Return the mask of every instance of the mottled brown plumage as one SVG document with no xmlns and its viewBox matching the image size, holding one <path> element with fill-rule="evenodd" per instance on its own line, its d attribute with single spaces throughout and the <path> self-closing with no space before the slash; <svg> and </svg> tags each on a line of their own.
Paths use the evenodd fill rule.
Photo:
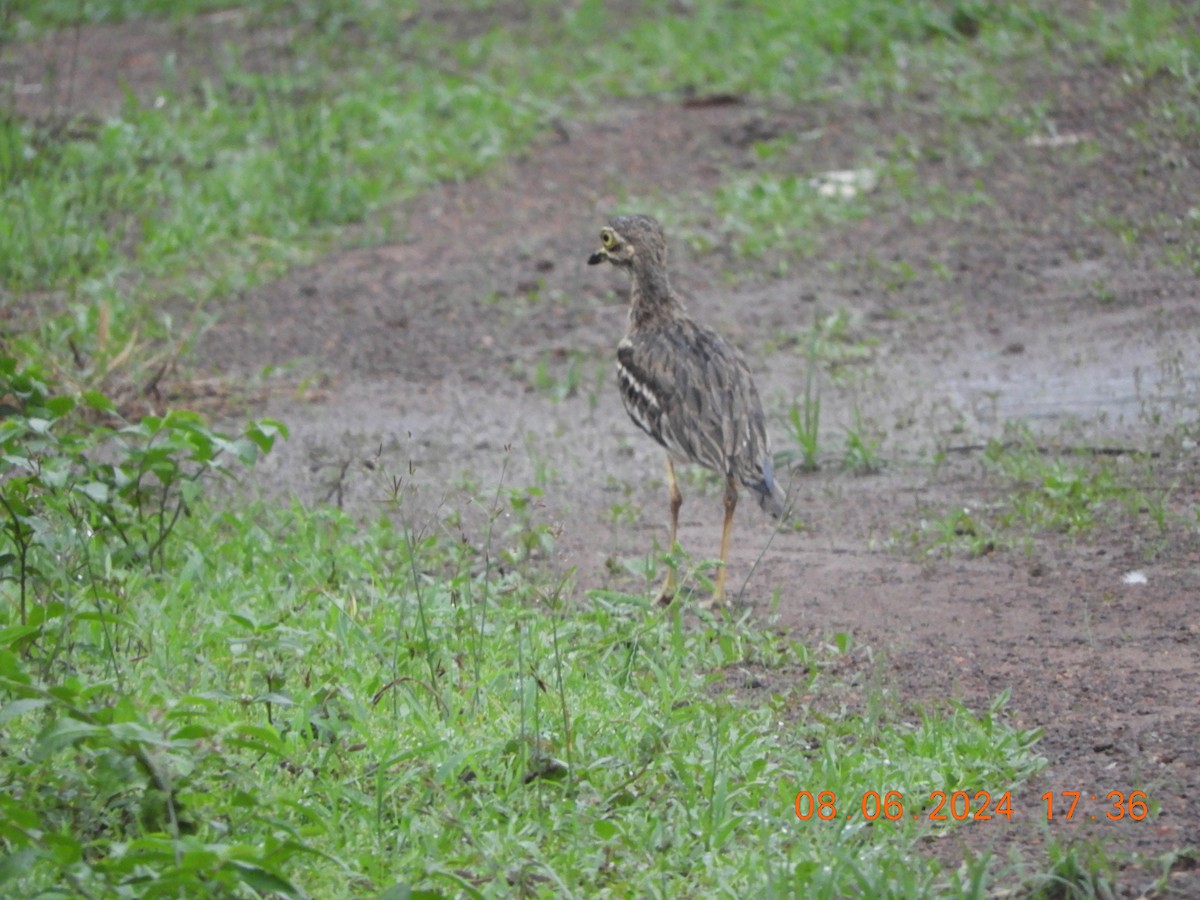
<svg viewBox="0 0 1200 900">
<path fill-rule="evenodd" d="M 681 497 L 674 474 L 674 461 L 703 465 L 726 478 L 725 515 L 720 560 L 726 562 L 738 484 L 756 492 L 764 508 L 777 517 L 784 513 L 784 498 L 774 480 L 771 453 L 760 399 L 749 370 L 739 351 L 718 335 L 690 319 L 670 284 L 666 268 L 667 246 L 660 224 L 646 215 L 615 217 L 601 232 L 601 248 L 588 259 L 589 264 L 609 262 L 630 272 L 630 328 L 616 350 L 618 381 L 624 406 L 635 423 L 666 449 L 671 518 L 670 543 L 674 548 Z M 713 603 L 724 601 L 725 567 L 718 572 Z M 669 574 L 660 598 L 666 603 L 675 595 L 674 574 Z"/>
</svg>

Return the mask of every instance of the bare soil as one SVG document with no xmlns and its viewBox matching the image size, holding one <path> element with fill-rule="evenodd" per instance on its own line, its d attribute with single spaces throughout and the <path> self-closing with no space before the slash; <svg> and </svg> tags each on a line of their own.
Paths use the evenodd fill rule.
<svg viewBox="0 0 1200 900">
<path fill-rule="evenodd" d="M 1042 731 L 1046 770 L 1014 796 L 1014 820 L 982 822 L 928 848 L 949 860 L 989 850 L 1040 864 L 1049 841 L 1101 839 L 1120 864 L 1118 895 L 1140 897 L 1160 873 L 1156 859 L 1200 844 L 1200 469 L 1194 442 L 1200 420 L 1200 287 L 1194 274 L 1163 259 L 1200 194 L 1200 148 L 1175 134 L 1156 112 L 1185 89 L 1165 79 L 1130 85 L 1119 70 L 1100 66 L 1068 73 L 1015 73 L 1061 136 L 1089 141 L 1090 157 L 1070 142 L 1029 142 L 994 124 L 972 126 L 980 161 L 968 167 L 956 153 L 921 155 L 918 177 L 956 192 L 985 191 L 990 205 L 915 225 L 904 203 L 827 232 L 817 258 L 784 274 L 765 274 L 719 247 L 703 255 L 673 242 L 674 279 L 694 314 L 742 346 L 760 383 L 776 448 L 788 447 L 787 408 L 804 391 L 805 347 L 795 339 L 820 315 L 844 310 L 864 357 L 822 372 L 823 467 L 789 479 L 803 528 L 777 533 L 750 502 L 739 510 L 730 570 L 740 603 L 813 642 L 844 631 L 860 646 L 858 682 L 917 706 L 955 701 L 980 710 L 1007 689 L 1014 721 Z M 270 385 L 287 385 L 253 410 L 286 420 L 294 436 L 261 467 L 264 489 L 362 510 L 379 499 L 391 474 L 405 478 L 407 513 L 417 518 L 473 509 L 470 497 L 496 489 L 542 486 L 530 519 L 501 522 L 514 541 L 522 528 L 548 524 L 557 536 L 553 556 L 529 562 L 573 577 L 577 595 L 601 587 L 640 592 L 647 583 L 622 563 L 654 554 L 665 538 L 666 503 L 661 452 L 638 433 L 619 407 L 609 360 L 625 326 L 624 285 L 617 273 L 585 266 L 601 224 L 634 197 L 677 197 L 708 190 L 756 161 L 749 145 L 762 134 L 803 136 L 798 175 L 859 166 L 904 138 L 921 147 L 943 146 L 947 123 L 936 105 L 820 101 L 768 108 L 747 102 L 700 104 L 663 100 L 614 104 L 592 117 L 557 122 L 525 157 L 476 181 L 444 185 L 396 214 L 403 241 L 333 254 L 247 296 L 230 297 L 194 351 L 197 372 L 258 383 L 265 365 L 283 367 Z M 978 447 L 1023 420 L 1045 445 L 1158 452 L 1143 488 L 1168 491 L 1169 529 L 1119 516 L 1082 535 L 1031 532 L 1024 547 L 971 558 L 924 556 L 909 541 L 924 519 L 997 500 Z M 92 31 L 81 41 L 74 109 L 91 94 L 98 111 L 112 99 L 110 60 L 121 78 L 176 40 L 167 28 L 154 40 L 134 25 Z M 698 475 L 685 482 L 680 541 L 696 560 L 716 554 L 721 519 L 720 490 Z M 862 427 L 881 438 L 882 473 L 864 476 L 842 469 L 840 448 L 857 410 Z M 1157 813 L 1144 821 L 1107 821 L 1105 795 L 1146 790 Z M 1046 822 L 1044 792 L 1081 791 L 1074 820 Z M 1182 896 L 1200 896 L 1194 856 L 1176 864 L 1168 882 Z M 1144 225 L 1132 247 L 1101 222 L 1107 215 Z M 580 378 L 573 392 L 555 392 L 573 370 Z"/>
</svg>

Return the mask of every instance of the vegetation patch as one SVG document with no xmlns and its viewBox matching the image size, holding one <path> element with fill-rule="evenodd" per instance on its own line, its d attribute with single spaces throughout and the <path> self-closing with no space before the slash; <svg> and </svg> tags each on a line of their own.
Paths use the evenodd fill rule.
<svg viewBox="0 0 1200 900">
<path fill-rule="evenodd" d="M 1191 511 L 1173 510 L 1170 488 L 1155 487 L 1160 481 L 1149 474 L 1153 457 L 1111 449 L 1056 450 L 1038 446 L 1026 430 L 1015 429 L 1015 441 L 992 440 L 982 450 L 983 469 L 991 486 L 975 500 L 926 517 L 908 534 L 896 534 L 896 540 L 928 555 L 957 554 L 976 556 L 1004 549 L 1027 548 L 1033 536 L 1049 532 L 1080 538 L 1092 533 L 1099 525 L 1112 525 L 1124 519 L 1160 538 L 1176 527 L 1187 527 Z"/>
<path fill-rule="evenodd" d="M 282 427 L 263 420 L 235 439 L 213 431 L 193 414 L 152 417 L 116 427 L 94 421 L 115 412 L 104 396 L 90 394 L 83 409 L 8 359 L 3 392 L 16 405 L 3 430 L 5 458 L 17 468 L 4 482 L 0 691 L 6 750 L 0 769 L 0 835 L 9 857 L 0 874 L 6 891 L 24 895 L 67 889 L 81 894 L 268 893 L 296 896 L 423 889 L 438 895 L 592 891 L 691 893 L 770 890 L 834 897 L 853 889 L 923 891 L 961 877 L 930 862 L 913 868 L 909 849 L 922 835 L 957 822 L 928 817 L 931 793 L 988 790 L 998 797 L 1041 765 L 1030 749 L 1037 736 L 1007 724 L 1001 699 L 981 717 L 962 709 L 818 713 L 812 701 L 826 686 L 823 656 L 741 618 L 689 622 L 678 608 L 653 612 L 644 596 L 575 594 L 569 576 L 548 581 L 503 548 L 522 541 L 494 528 L 510 505 L 519 513 L 535 493 L 495 489 L 483 533 L 464 534 L 457 515 L 419 524 L 405 520 L 405 479 L 392 479 L 387 501 L 397 515 L 361 525 L 339 512 L 251 505 L 222 511 L 204 498 L 204 475 L 267 453 Z M 904 815 L 868 802 L 885 787 L 907 797 Z M 771 692 L 748 704 L 736 695 L 750 674 Z M 794 810 L 802 791 L 828 801 L 814 813 Z"/>
<path fill-rule="evenodd" d="M 785 98 L 818 95 L 838 60 L 862 60 L 860 83 L 900 97 L 934 83 L 959 91 L 966 82 L 955 69 L 1032 51 L 1034 34 L 1045 43 L 1090 44 L 1109 57 L 1146 71 L 1195 72 L 1196 43 L 1161 4 L 1135 3 L 1123 14 L 1099 13 L 1089 22 L 1069 20 L 1038 4 L 844 3 L 758 3 L 752 16 L 733 3 L 706 4 L 681 15 L 673 4 L 650 4 L 637 16 L 619 16 L 597 0 L 572 5 L 532 3 L 516 28 L 498 8 L 483 2 L 471 30 L 448 27 L 408 2 L 393 0 L 347 10 L 330 3 L 274 3 L 237 11 L 240 35 L 221 47 L 204 73 L 164 71 L 159 93 L 152 97 L 128 96 L 123 108 L 109 119 L 30 121 L 8 114 L 0 118 L 0 202 L 13 213 L 0 223 L 0 289 L 14 296 L 51 291 L 62 314 L 40 314 L 41 327 L 24 335 L 17 350 L 59 362 L 83 358 L 99 376 L 132 340 L 138 358 L 152 339 L 186 343 L 193 331 L 161 313 L 163 295 L 182 297 L 191 310 L 271 277 L 332 241 L 373 240 L 395 233 L 389 207 L 441 180 L 468 178 L 525 146 L 565 111 L 599 109 L 610 96 L 682 92 Z M 743 255 L 756 258 L 774 247 L 806 255 L 820 229 L 864 214 L 860 202 L 824 202 L 804 177 L 767 173 L 733 179 L 711 202 L 717 233 Z M 22 36 L 80 24 L 165 14 L 166 4 L 129 0 L 119 3 L 52 2 L 8 11 L 7 34 Z M 196 2 L 170 11 L 179 26 L 218 4 Z M 969 103 L 986 120 L 1003 101 L 977 97 Z M 255 43 L 276 47 L 285 34 L 288 53 L 248 56 Z M 948 76 L 940 82 L 912 76 L 924 66 Z"/>
</svg>

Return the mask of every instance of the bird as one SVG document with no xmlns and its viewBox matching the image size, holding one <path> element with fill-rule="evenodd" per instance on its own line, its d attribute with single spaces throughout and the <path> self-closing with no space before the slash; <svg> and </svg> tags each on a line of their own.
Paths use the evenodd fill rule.
<svg viewBox="0 0 1200 900">
<path fill-rule="evenodd" d="M 668 248 L 662 225 L 647 214 L 612 217 L 600 232 L 600 247 L 586 260 L 590 266 L 607 262 L 628 273 L 630 281 L 628 330 L 617 346 L 616 365 L 618 386 L 625 410 L 636 425 L 665 449 L 669 512 L 669 546 L 674 553 L 682 498 L 675 472 L 675 464 L 698 464 L 724 477 L 724 516 L 718 569 L 712 597 L 700 606 L 717 608 L 725 603 L 726 564 L 739 485 L 756 494 L 763 508 L 777 519 L 785 515 L 785 496 L 775 478 L 772 455 L 760 397 L 744 356 L 723 337 L 692 319 L 670 282 L 667 267 Z M 675 572 L 669 569 L 658 599 L 664 605 L 672 603 L 677 589 Z"/>
</svg>

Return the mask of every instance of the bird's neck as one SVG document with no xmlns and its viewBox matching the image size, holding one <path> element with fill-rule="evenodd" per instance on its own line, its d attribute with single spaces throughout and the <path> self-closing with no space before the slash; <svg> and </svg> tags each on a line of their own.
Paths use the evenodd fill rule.
<svg viewBox="0 0 1200 900">
<path fill-rule="evenodd" d="M 657 318 L 670 318 L 683 313 L 683 306 L 671 287 L 666 270 L 660 266 L 634 267 L 631 272 L 630 323 L 635 326 Z"/>
</svg>

